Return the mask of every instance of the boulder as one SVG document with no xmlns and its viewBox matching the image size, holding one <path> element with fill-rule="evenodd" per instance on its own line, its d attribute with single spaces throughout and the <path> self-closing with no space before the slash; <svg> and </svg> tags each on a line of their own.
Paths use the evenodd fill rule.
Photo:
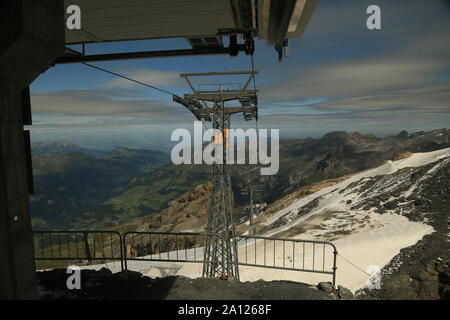
<svg viewBox="0 0 450 320">
<path fill-rule="evenodd" d="M 317 286 L 318 289 L 325 292 L 332 292 L 333 288 L 332 283 L 330 282 L 320 282 Z"/>
<path fill-rule="evenodd" d="M 142 274 L 139 272 L 134 271 L 130 270 L 126 270 L 119 272 L 112 275 L 113 280 L 114 279 L 127 280 L 138 280 L 142 278 Z"/>
<path fill-rule="evenodd" d="M 105 276 L 109 276 L 112 275 L 112 271 L 110 269 L 103 267 L 98 271 L 101 275 Z"/>
<path fill-rule="evenodd" d="M 337 294 L 340 299 L 352 299 L 353 297 L 353 293 L 348 289 L 340 285 L 338 287 Z"/>
<path fill-rule="evenodd" d="M 125 273 L 128 279 L 139 279 L 143 276 L 142 273 L 135 271 L 130 270 L 126 270 Z"/>
</svg>

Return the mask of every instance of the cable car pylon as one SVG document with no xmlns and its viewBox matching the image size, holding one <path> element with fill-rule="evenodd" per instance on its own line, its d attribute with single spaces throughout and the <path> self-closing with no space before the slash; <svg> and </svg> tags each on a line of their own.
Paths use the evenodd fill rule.
<svg viewBox="0 0 450 320">
<path fill-rule="evenodd" d="M 185 79 L 192 90 L 191 94 L 185 94 L 182 98 L 178 96 L 173 97 L 174 101 L 181 104 L 190 110 L 198 120 L 212 122 L 212 128 L 218 130 L 221 134 L 221 139 L 214 139 L 213 143 L 221 144 L 222 150 L 222 163 L 212 163 L 212 191 L 208 211 L 207 233 L 212 235 L 207 237 L 204 254 L 203 277 L 215 277 L 239 280 L 239 272 L 237 256 L 237 243 L 234 237 L 235 233 L 235 227 L 233 219 L 233 198 L 229 171 L 225 159 L 227 159 L 227 146 L 228 130 L 231 126 L 231 115 L 241 113 L 246 121 L 257 120 L 258 115 L 257 98 L 257 89 L 247 89 L 258 71 L 251 71 L 192 73 L 184 73 L 179 75 Z M 192 84 L 190 77 L 209 76 L 232 76 L 235 75 L 249 75 L 247 81 L 237 88 L 226 88 L 227 83 L 216 83 L 217 90 L 197 90 Z M 225 104 L 232 101 L 239 102 L 240 106 L 229 106 Z"/>
</svg>

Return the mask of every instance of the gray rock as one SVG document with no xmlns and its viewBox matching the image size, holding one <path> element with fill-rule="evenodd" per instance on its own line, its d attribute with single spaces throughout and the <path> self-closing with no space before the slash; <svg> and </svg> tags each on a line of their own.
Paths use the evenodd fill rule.
<svg viewBox="0 0 450 320">
<path fill-rule="evenodd" d="M 98 272 L 105 276 L 107 276 L 112 275 L 112 271 L 111 270 L 104 267 L 102 268 L 98 271 Z"/>
<path fill-rule="evenodd" d="M 138 280 L 142 278 L 142 274 L 139 272 L 129 270 L 125 270 L 120 272 L 114 273 L 108 278 L 111 278 L 112 280 L 116 279 L 125 280 Z"/>
<path fill-rule="evenodd" d="M 320 282 L 317 287 L 320 290 L 326 292 L 332 292 L 333 287 L 331 282 Z"/>
<path fill-rule="evenodd" d="M 139 272 L 128 270 L 126 271 L 125 272 L 125 273 L 128 279 L 140 279 L 142 276 L 143 275 Z"/>
<path fill-rule="evenodd" d="M 339 298 L 344 299 L 352 299 L 353 297 L 353 293 L 348 289 L 340 285 L 339 284 L 337 293 Z"/>
</svg>

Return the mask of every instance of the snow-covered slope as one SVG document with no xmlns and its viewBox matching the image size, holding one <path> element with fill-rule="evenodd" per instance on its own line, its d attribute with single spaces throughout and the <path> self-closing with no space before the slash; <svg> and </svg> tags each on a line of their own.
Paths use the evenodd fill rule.
<svg viewBox="0 0 450 320">
<path fill-rule="evenodd" d="M 262 224 L 267 226 L 272 225 L 278 220 L 283 217 L 293 220 L 297 223 L 322 210 L 331 207 L 344 210 L 351 209 L 357 203 L 363 204 L 368 198 L 372 198 L 380 194 L 388 194 L 402 183 L 399 179 L 399 174 L 391 177 L 385 175 L 391 175 L 404 168 L 413 168 L 420 167 L 439 160 L 450 157 L 450 148 L 440 150 L 426 153 L 416 153 L 405 159 L 394 161 L 389 161 L 379 167 L 362 172 L 354 175 L 348 179 L 336 185 L 321 190 L 292 203 L 290 206 L 274 214 L 264 222 Z M 385 176 L 387 177 L 371 188 L 373 193 L 370 194 L 358 192 L 359 187 L 366 185 L 367 182 L 376 180 L 376 176 Z M 307 214 L 296 220 L 298 211 L 303 207 L 315 199 L 320 200 L 318 206 L 311 210 Z M 410 174 L 407 172 L 401 176 L 406 180 Z M 291 222 L 284 227 L 292 227 Z M 417 184 L 410 186 L 414 188 Z M 405 195 L 409 196 L 411 194 L 407 193 Z M 441 165 L 440 161 L 437 166 Z M 352 202 L 346 203 L 350 200 Z"/>
<path fill-rule="evenodd" d="M 359 173 L 340 183 L 324 189 L 293 202 L 290 206 L 273 214 L 262 222 L 266 236 L 305 239 L 312 239 L 332 241 L 337 247 L 339 252 L 338 263 L 338 277 L 337 282 L 353 290 L 358 289 L 365 285 L 369 277 L 365 272 L 381 269 L 385 265 L 404 248 L 413 245 L 425 235 L 433 232 L 433 228 L 425 223 L 428 219 L 426 212 L 419 217 L 410 217 L 411 210 L 419 199 L 415 191 L 419 190 L 422 182 L 433 177 L 439 168 L 450 164 L 450 148 L 428 153 L 416 153 L 405 159 L 394 161 L 390 161 L 379 167 Z M 295 277 L 297 281 L 315 282 L 320 278 L 314 275 Z M 259 276 L 254 271 L 249 280 Z"/>
</svg>

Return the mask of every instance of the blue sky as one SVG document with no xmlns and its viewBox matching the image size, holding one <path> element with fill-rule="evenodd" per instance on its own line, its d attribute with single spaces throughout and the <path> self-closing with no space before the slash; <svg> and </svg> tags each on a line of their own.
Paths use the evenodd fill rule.
<svg viewBox="0 0 450 320">
<path fill-rule="evenodd" d="M 279 64 L 274 49 L 261 40 L 256 40 L 255 67 L 261 73 L 257 77 L 260 106 L 259 128 L 279 128 L 281 137 L 317 137 L 334 130 L 356 131 L 384 136 L 397 133 L 402 130 L 415 131 L 450 127 L 450 1 L 438 0 L 403 0 L 389 1 L 337 0 L 331 1 L 321 0 L 302 38 L 290 40 L 291 56 Z M 92 69 L 80 64 L 54 66 L 37 78 L 31 86 L 33 116 L 32 141 L 68 140 L 90 147 L 110 148 L 115 145 L 160 148 L 170 143 L 170 134 L 174 128 L 192 128 L 194 117 L 181 106 L 174 104 L 169 96 Z M 182 72 L 231 71 L 250 69 L 250 57 L 241 54 L 237 57 L 212 56 L 132 60 L 96 63 L 96 65 L 121 73 L 181 95 L 189 91 L 178 75 Z M 182 39 L 91 44 L 86 47 L 87 53 L 115 52 L 188 48 L 187 42 Z M 369 31 L 366 27 L 366 8 L 372 4 L 380 5 L 382 15 L 382 30 Z M 233 121 L 235 127 L 253 127 L 255 122 L 244 123 L 237 115 Z"/>
</svg>

